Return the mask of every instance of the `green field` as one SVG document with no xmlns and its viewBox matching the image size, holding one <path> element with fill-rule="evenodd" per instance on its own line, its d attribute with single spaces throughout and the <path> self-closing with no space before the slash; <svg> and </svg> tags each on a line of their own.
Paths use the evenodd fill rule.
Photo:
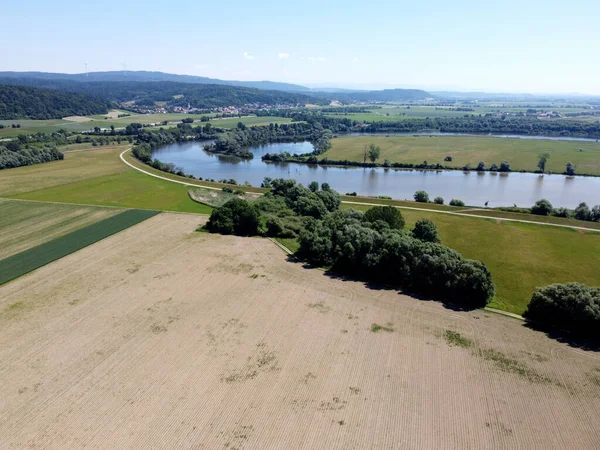
<svg viewBox="0 0 600 450">
<path fill-rule="evenodd" d="M 332 148 L 321 156 L 333 160 L 349 160 L 363 162 L 364 148 L 372 143 L 381 147 L 381 155 L 377 162 L 382 163 L 386 159 L 392 162 L 419 164 L 426 160 L 430 164 L 438 163 L 452 167 L 461 168 L 468 164 L 475 168 L 479 161 L 484 161 L 488 167 L 495 163 L 499 165 L 502 160 L 508 161 L 513 171 L 525 170 L 534 172 L 537 168 L 538 157 L 542 153 L 550 153 L 546 171 L 561 173 L 565 170 L 566 163 L 570 161 L 574 164 L 579 174 L 589 174 L 600 175 L 600 143 L 579 141 L 556 141 L 545 139 L 525 139 L 476 136 L 378 136 L 351 136 L 339 137 L 332 140 Z M 453 156 L 453 162 L 444 162 L 445 156 Z"/>
<path fill-rule="evenodd" d="M 560 104 L 533 106 L 524 103 L 510 102 L 505 103 L 483 102 L 479 102 L 479 106 L 467 104 L 457 104 L 451 107 L 444 106 L 434 107 L 436 106 L 406 105 L 387 105 L 380 108 L 374 109 L 365 108 L 368 112 L 358 113 L 326 113 L 327 116 L 339 118 L 346 118 L 360 122 L 393 122 L 413 119 L 438 118 L 450 118 L 463 117 L 466 115 L 484 115 L 488 113 L 504 112 L 507 113 L 524 113 L 530 108 L 547 111 L 551 110 L 561 114 L 590 111 L 583 107 L 571 107 Z M 451 109 L 456 107 L 470 108 L 474 111 L 456 111 Z M 579 117 L 565 118 L 573 120 L 587 120 L 590 118 L 583 116 Z M 359 107 L 365 107 L 362 105 L 352 105 Z M 594 120 L 598 120 L 597 116 Z"/>
<path fill-rule="evenodd" d="M 15 254 L 4 259 L 0 260 L 0 285 L 63 257 L 147 219 L 159 213 L 158 211 L 138 210 L 128 210 L 65 235 Z"/>
<path fill-rule="evenodd" d="M 64 160 L 0 171 L 0 197 L 33 200 L 131 208 L 141 208 L 205 214 L 210 213 L 211 208 L 192 201 L 187 194 L 188 187 L 150 177 L 127 166 L 120 160 L 119 155 L 126 147 L 111 146 L 106 148 L 67 153 Z"/>
<path fill-rule="evenodd" d="M 410 229 L 418 219 L 425 218 L 434 221 L 438 228 L 443 244 L 457 250 L 465 257 L 483 261 L 491 271 L 497 288 L 495 301 L 490 306 L 520 314 L 524 312 L 534 289 L 547 284 L 576 281 L 595 286 L 600 284 L 600 273 L 597 268 L 600 264 L 600 233 L 590 232 L 582 232 L 554 227 L 510 222 L 502 222 L 495 219 L 478 219 L 424 211 L 400 210 L 406 220 L 406 228 Z M 350 208 L 365 211 L 370 206 L 350 205 L 341 205 L 346 209 Z"/>
<path fill-rule="evenodd" d="M 122 212 L 122 209 L 61 204 L 45 203 L 0 199 L 0 259 L 2 259 L 84 227 Z"/>
<path fill-rule="evenodd" d="M 271 116 L 262 116 L 260 117 L 246 117 L 238 118 L 216 119 L 209 121 L 213 126 L 221 128 L 235 128 L 240 121 L 247 126 L 265 126 L 271 124 L 269 123 L 285 124 L 293 122 L 291 118 L 287 118 Z"/>
</svg>

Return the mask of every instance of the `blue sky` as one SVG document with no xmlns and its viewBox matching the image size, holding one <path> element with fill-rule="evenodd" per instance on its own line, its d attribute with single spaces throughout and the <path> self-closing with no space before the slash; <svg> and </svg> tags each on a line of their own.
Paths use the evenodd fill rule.
<svg viewBox="0 0 600 450">
<path fill-rule="evenodd" d="M 237 1 L 211 2 L 182 0 L 167 2 L 128 0 L 121 3 L 96 3 L 92 6 L 82 1 L 29 1 L 10 2 L 2 7 L 0 70 L 34 70 L 75 73 L 83 71 L 86 60 L 90 71 L 121 70 L 125 63 L 128 70 L 152 70 L 239 80 L 271 80 L 305 84 L 368 88 L 407 87 L 505 92 L 574 92 L 600 94 L 600 0 L 509 0 L 490 2 L 467 0 L 414 2 L 349 0 L 286 2 Z"/>
</svg>

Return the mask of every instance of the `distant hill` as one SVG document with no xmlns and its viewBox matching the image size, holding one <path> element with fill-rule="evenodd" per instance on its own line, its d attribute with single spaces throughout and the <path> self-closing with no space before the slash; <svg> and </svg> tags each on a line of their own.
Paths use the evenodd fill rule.
<svg viewBox="0 0 600 450">
<path fill-rule="evenodd" d="M 304 86 L 286 83 L 267 81 L 230 81 L 197 76 L 172 74 L 152 71 L 107 71 L 105 72 L 95 72 L 76 74 L 50 73 L 44 72 L 0 72 L 0 78 L 27 78 L 47 80 L 66 80 L 82 82 L 162 82 L 167 81 L 180 83 L 199 84 L 208 84 L 225 85 L 247 87 L 266 90 L 277 90 L 291 92 L 303 92 L 307 93 L 311 90 Z"/>
<path fill-rule="evenodd" d="M 145 82 L 137 81 L 84 82 L 61 79 L 35 78 L 0 78 L 0 83 L 38 87 L 78 93 L 100 98 L 107 102 L 128 102 L 133 101 L 138 105 L 153 105 L 157 102 L 164 102 L 171 106 L 190 106 L 198 108 L 210 108 L 230 106 L 242 106 L 247 104 L 258 103 L 268 105 L 282 105 L 327 104 L 328 100 L 316 98 L 302 93 L 269 90 L 225 85 L 207 84 L 181 83 L 166 81 Z"/>
<path fill-rule="evenodd" d="M 23 119 L 34 119 L 38 120 L 55 119 L 76 115 L 83 115 L 104 114 L 109 110 L 107 102 L 84 94 L 65 92 L 49 89 L 20 86 L 0 85 L 0 119 L 6 120 Z"/>
</svg>

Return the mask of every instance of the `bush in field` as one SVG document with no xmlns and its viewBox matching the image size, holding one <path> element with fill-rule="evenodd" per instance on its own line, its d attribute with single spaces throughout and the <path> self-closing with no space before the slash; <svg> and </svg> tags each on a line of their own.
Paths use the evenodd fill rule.
<svg viewBox="0 0 600 450">
<path fill-rule="evenodd" d="M 439 196 L 434 198 L 434 203 L 437 204 L 443 205 L 444 203 L 444 199 L 441 197 Z"/>
<path fill-rule="evenodd" d="M 527 310 L 524 315 L 527 319 L 535 322 L 545 327 L 569 332 L 576 335 L 600 341 L 600 288 L 587 286 L 579 283 L 568 283 L 566 284 L 554 284 L 536 289 L 533 294 Z"/>
<path fill-rule="evenodd" d="M 255 208 L 250 203 L 243 199 L 233 198 L 226 203 L 221 207 L 213 211 L 206 225 L 206 229 L 211 232 L 226 234 L 233 234 L 241 236 L 251 236 L 259 233 L 259 215 Z"/>
<path fill-rule="evenodd" d="M 390 228 L 397 229 L 402 229 L 405 224 L 404 218 L 398 208 L 391 206 L 378 206 L 372 208 L 365 212 L 364 216 L 364 220 L 373 223 L 380 220 L 386 222 Z"/>
<path fill-rule="evenodd" d="M 424 242 L 428 242 L 439 243 L 440 239 L 435 223 L 428 219 L 422 219 L 417 221 L 414 228 L 412 231 L 412 236 Z"/>
<path fill-rule="evenodd" d="M 456 199 L 452 199 L 449 203 L 450 206 L 464 207 L 465 205 L 465 204 L 462 200 Z"/>
<path fill-rule="evenodd" d="M 532 214 L 541 215 L 547 216 L 551 214 L 553 210 L 552 204 L 547 200 L 546 199 L 542 199 L 538 201 L 537 201 L 533 207 L 531 208 L 531 212 Z"/>
<path fill-rule="evenodd" d="M 425 203 L 429 202 L 429 197 L 428 193 L 422 190 L 418 190 L 420 191 L 416 191 L 413 197 L 416 202 L 421 202 Z"/>
</svg>

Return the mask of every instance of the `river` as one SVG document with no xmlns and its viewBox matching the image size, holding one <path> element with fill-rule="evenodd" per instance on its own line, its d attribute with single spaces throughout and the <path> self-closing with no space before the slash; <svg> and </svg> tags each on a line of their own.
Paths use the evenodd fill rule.
<svg viewBox="0 0 600 450">
<path fill-rule="evenodd" d="M 420 189 L 428 192 L 431 200 L 437 196 L 443 197 L 447 204 L 452 198 L 463 200 L 467 205 L 482 206 L 487 202 L 490 207 L 517 205 L 521 207 L 529 207 L 542 197 L 548 200 L 556 207 L 575 208 L 582 200 L 592 206 L 600 203 L 600 177 L 567 177 L 559 174 L 541 176 L 529 173 L 508 173 L 414 170 L 321 166 L 290 163 L 265 163 L 260 158 L 266 153 L 308 153 L 314 149 L 309 142 L 297 143 L 271 144 L 251 149 L 255 156 L 253 160 L 241 160 L 237 158 L 213 154 L 203 151 L 203 142 L 189 142 L 166 146 L 154 152 L 152 156 L 164 162 L 169 162 L 182 167 L 185 173 L 206 179 L 236 179 L 238 183 L 248 182 L 259 187 L 264 177 L 279 178 L 293 178 L 306 186 L 313 181 L 329 183 L 333 188 L 341 193 L 355 192 L 359 195 L 374 196 L 387 196 L 397 199 L 412 199 L 414 192 Z"/>
</svg>

